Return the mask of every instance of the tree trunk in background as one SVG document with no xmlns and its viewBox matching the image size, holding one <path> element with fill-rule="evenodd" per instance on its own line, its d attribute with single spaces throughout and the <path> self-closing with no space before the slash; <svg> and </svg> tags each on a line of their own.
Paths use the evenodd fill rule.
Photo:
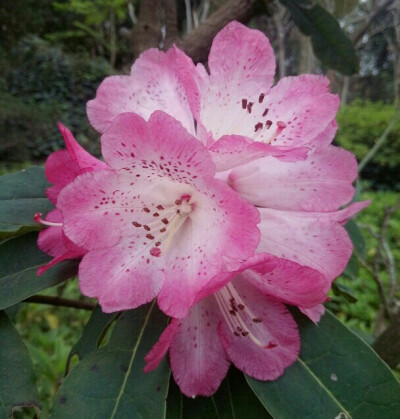
<svg viewBox="0 0 400 419">
<path fill-rule="evenodd" d="M 182 39 L 177 42 L 177 46 L 182 49 L 196 62 L 206 61 L 212 41 L 216 34 L 228 23 L 233 20 L 241 21 L 245 23 L 251 18 L 253 6 L 257 0 L 231 0 L 224 4 L 208 18 L 200 24 L 200 26 L 189 33 Z"/>
<path fill-rule="evenodd" d="M 298 70 L 299 74 L 306 74 L 313 73 L 315 65 L 315 60 L 312 48 L 311 41 L 310 37 L 305 35 L 298 30 L 298 37 L 300 46 L 299 51 L 299 63 Z"/>
<path fill-rule="evenodd" d="M 273 14 L 272 18 L 275 28 L 277 38 L 278 50 L 278 58 L 277 62 L 278 66 L 278 70 L 279 80 L 286 76 L 286 67 L 285 63 L 286 59 L 285 36 L 285 31 L 283 25 L 284 25 L 283 20 L 287 9 L 281 8 L 279 11 Z"/>
<path fill-rule="evenodd" d="M 165 32 L 165 38 L 163 48 L 168 49 L 178 38 L 178 30 L 177 7 L 177 0 L 162 0 L 164 16 Z"/>
<path fill-rule="evenodd" d="M 161 2 L 160 0 L 142 0 L 140 3 L 140 8 L 138 16 L 138 22 L 134 27 L 131 33 L 131 41 L 134 58 L 135 60 L 144 50 L 159 46 L 163 40 L 162 38 L 160 12 Z"/>
</svg>

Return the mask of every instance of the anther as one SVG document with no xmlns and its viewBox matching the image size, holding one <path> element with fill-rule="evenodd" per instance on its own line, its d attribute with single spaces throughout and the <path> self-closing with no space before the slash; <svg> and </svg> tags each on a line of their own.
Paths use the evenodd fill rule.
<svg viewBox="0 0 400 419">
<path fill-rule="evenodd" d="M 255 125 L 255 132 L 256 132 L 261 129 L 263 128 L 263 123 L 259 122 Z"/>
<path fill-rule="evenodd" d="M 180 199 L 176 199 L 175 202 L 175 204 L 179 206 L 182 205 L 182 200 Z"/>
<path fill-rule="evenodd" d="M 278 346 L 277 342 L 273 340 L 271 340 L 266 346 L 265 348 L 268 349 L 272 349 Z"/>
</svg>

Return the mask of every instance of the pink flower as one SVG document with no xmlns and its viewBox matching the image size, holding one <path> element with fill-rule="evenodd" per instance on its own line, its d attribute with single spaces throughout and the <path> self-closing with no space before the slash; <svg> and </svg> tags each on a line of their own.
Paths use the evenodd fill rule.
<svg viewBox="0 0 400 419">
<path fill-rule="evenodd" d="M 66 127 L 59 123 L 58 126 L 66 145 L 66 150 L 57 151 L 51 154 L 46 162 L 45 169 L 46 178 L 54 185 L 47 189 L 47 195 L 50 201 L 56 204 L 60 191 L 80 174 L 90 171 L 97 170 L 103 170 L 107 168 L 105 164 L 88 153 L 77 143 L 72 134 Z M 41 275 L 51 267 L 64 260 L 68 259 L 81 258 L 86 252 L 84 249 L 76 245 L 67 238 L 64 233 L 62 228 L 63 224 L 63 218 L 61 212 L 57 209 L 47 214 L 45 221 L 41 219 L 42 214 L 39 213 L 35 215 L 35 220 L 48 227 L 47 229 L 40 231 L 38 239 L 38 247 L 43 251 L 53 257 L 51 261 L 45 265 L 38 268 L 38 275 Z"/>
<path fill-rule="evenodd" d="M 184 53 L 175 47 L 165 53 L 152 49 L 142 54 L 133 66 L 130 76 L 115 76 L 107 78 L 99 87 L 96 98 L 88 103 L 87 109 L 89 120 L 102 133 L 120 113 L 132 111 L 148 118 L 154 110 L 161 109 L 180 120 L 184 126 L 207 146 L 219 171 L 223 171 L 265 155 L 272 155 L 282 160 L 293 161 L 305 159 L 308 151 L 325 140 L 320 136 L 334 120 L 339 104 L 338 97 L 329 93 L 328 88 L 329 81 L 326 77 L 310 75 L 283 78 L 276 86 L 271 88 L 275 71 L 274 54 L 267 38 L 259 31 L 250 29 L 237 22 L 230 22 L 214 39 L 208 61 L 210 75 L 200 63 L 196 67 Z"/>
<path fill-rule="evenodd" d="M 311 308 L 325 299 L 331 283 L 317 271 L 267 254 L 255 256 L 242 267 L 243 272 L 238 274 L 235 279 L 214 294 L 204 299 L 191 309 L 189 315 L 183 319 L 173 319 L 157 343 L 145 358 L 147 363 L 144 371 L 150 371 L 155 368 L 168 350 L 173 375 L 182 392 L 189 397 L 200 395 L 209 396 L 216 391 L 227 372 L 231 362 L 238 368 L 247 374 L 259 380 L 273 380 L 279 377 L 285 369 L 297 359 L 300 347 L 300 340 L 296 324 L 284 304 L 288 304 Z"/>
<path fill-rule="evenodd" d="M 157 295 L 160 308 L 169 315 L 183 318 L 200 294 L 204 297 L 223 273 L 236 271 L 245 259 L 253 255 L 259 240 L 259 212 L 223 182 L 215 179 L 215 167 L 206 148 L 188 133 L 179 122 L 161 111 L 153 113 L 147 122 L 135 113 L 125 113 L 116 118 L 102 137 L 102 153 L 111 170 L 96 170 L 79 175 L 61 191 L 57 201 L 57 207 L 63 215 L 63 231 L 68 239 L 78 246 L 87 250 L 79 266 L 79 279 L 82 292 L 91 297 L 96 297 L 105 312 L 134 308 L 151 300 Z"/>
</svg>

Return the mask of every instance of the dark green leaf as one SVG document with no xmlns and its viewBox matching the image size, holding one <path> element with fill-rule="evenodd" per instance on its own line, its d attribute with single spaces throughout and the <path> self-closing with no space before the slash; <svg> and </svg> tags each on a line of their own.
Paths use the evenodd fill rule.
<svg viewBox="0 0 400 419">
<path fill-rule="evenodd" d="M 76 418 L 83 417 L 104 418 L 164 418 L 170 371 L 165 359 L 157 369 L 147 374 L 143 373 L 144 357 L 156 341 L 167 324 L 166 317 L 152 303 L 131 311 L 124 312 L 117 320 L 112 335 L 108 344 L 88 354 L 71 372 L 66 378 L 58 393 L 54 408 L 54 418 Z"/>
<path fill-rule="evenodd" d="M 287 418 L 351 418 L 355 419 L 376 418 L 398 418 L 400 410 L 400 384 L 390 370 L 369 346 L 348 329 L 330 313 L 326 312 L 317 327 L 304 316 L 296 314 L 301 336 L 302 347 L 299 360 L 285 371 L 284 375 L 274 382 L 262 382 L 247 377 L 248 383 L 272 416 L 282 419 Z"/>
<path fill-rule="evenodd" d="M 360 257 L 364 259 L 365 259 L 366 255 L 366 246 L 365 241 L 363 235 L 361 231 L 354 220 L 350 220 L 346 223 L 345 227 L 350 237 L 355 249 Z"/>
<path fill-rule="evenodd" d="M 334 281 L 332 285 L 332 289 L 335 295 L 341 295 L 348 301 L 352 303 L 356 302 L 357 300 L 352 290 L 348 287 L 344 285 L 337 281 Z"/>
<path fill-rule="evenodd" d="M 8 419 L 18 407 L 30 407 L 34 406 L 40 411 L 40 404 L 34 378 L 33 366 L 27 349 L 18 333 L 4 312 L 0 311 L 0 409 L 0 419 Z"/>
<path fill-rule="evenodd" d="M 71 350 L 69 357 L 68 364 L 73 356 L 77 355 L 80 360 L 81 360 L 91 352 L 96 349 L 97 349 L 107 329 L 117 315 L 117 313 L 103 313 L 100 306 L 97 305 L 84 329 L 81 337 Z"/>
<path fill-rule="evenodd" d="M 358 60 L 353 46 L 350 40 L 343 31 L 335 18 L 327 12 L 324 8 L 317 4 L 313 5 L 309 0 L 279 0 L 289 11 L 295 23 L 303 33 L 311 37 L 311 40 L 315 54 L 326 67 L 338 70 L 343 74 L 350 75 L 358 72 Z"/>
<path fill-rule="evenodd" d="M 353 253 L 343 273 L 346 276 L 354 280 L 358 278 L 359 268 L 359 263 L 356 257 Z"/>
<path fill-rule="evenodd" d="M 167 419 L 201 419 L 205 418 L 210 419 L 245 419 L 249 418 L 266 419 L 271 417 L 251 390 L 245 380 L 244 375 L 232 366 L 230 371 L 218 390 L 212 397 L 198 397 L 194 399 L 185 397 L 180 391 L 172 377 L 167 402 Z"/>
<path fill-rule="evenodd" d="M 44 289 L 58 284 L 75 275 L 77 271 L 77 261 L 65 261 L 50 269 L 40 277 L 36 276 L 37 268 L 49 261 L 49 257 L 39 250 L 36 244 L 37 237 L 37 233 L 32 232 L 4 242 L 0 245 L 0 309 L 6 308 L 31 296 Z"/>
<path fill-rule="evenodd" d="M 7 175 L 1 177 L 0 188 L 0 241 L 9 237 L 34 230 L 38 230 L 42 227 L 34 221 L 33 217 L 36 212 L 41 212 L 44 214 L 52 210 L 53 206 L 47 198 L 45 192 L 48 185 L 43 168 L 37 167 L 32 167 L 25 170 L 15 173 Z"/>
</svg>

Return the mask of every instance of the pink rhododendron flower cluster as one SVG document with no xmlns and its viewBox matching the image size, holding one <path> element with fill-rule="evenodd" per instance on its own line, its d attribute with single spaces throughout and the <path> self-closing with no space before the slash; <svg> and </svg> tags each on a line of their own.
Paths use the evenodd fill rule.
<svg viewBox="0 0 400 419">
<path fill-rule="evenodd" d="M 329 93 L 327 78 L 320 76 L 306 75 L 284 78 L 272 87 L 275 70 L 274 54 L 268 40 L 261 32 L 232 21 L 215 37 L 209 56 L 208 71 L 200 64 L 196 65 L 175 46 L 165 53 L 152 48 L 142 54 L 134 64 L 130 76 L 109 76 L 99 87 L 96 98 L 87 104 L 89 121 L 101 134 L 102 162 L 87 154 L 76 142 L 68 130 L 60 125 L 68 149 L 50 155 L 46 165 L 46 175 L 53 186 L 47 190 L 49 198 L 57 207 L 42 222 L 50 227 L 40 233 L 38 246 L 55 258 L 38 273 L 65 259 L 80 258 L 79 281 L 83 294 L 97 298 L 104 312 L 135 308 L 157 297 L 158 306 L 173 319 L 146 358 L 146 371 L 153 370 L 168 351 L 174 377 L 184 394 L 190 396 L 214 394 L 232 363 L 247 374 L 260 380 L 274 380 L 298 358 L 300 342 L 297 326 L 285 305 L 295 306 L 317 323 L 332 282 L 344 269 L 353 249 L 343 224 L 368 203 L 355 203 L 340 209 L 351 201 L 354 191 L 352 184 L 357 174 L 357 163 L 351 153 L 331 145 L 336 129 L 337 96 Z"/>
</svg>

